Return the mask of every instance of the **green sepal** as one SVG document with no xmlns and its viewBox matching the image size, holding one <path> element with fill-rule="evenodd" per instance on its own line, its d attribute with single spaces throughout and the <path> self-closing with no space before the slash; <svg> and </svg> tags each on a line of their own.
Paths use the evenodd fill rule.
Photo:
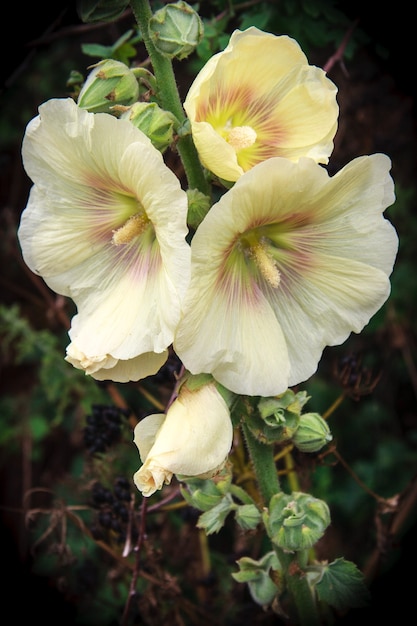
<svg viewBox="0 0 417 626">
<path fill-rule="evenodd" d="M 153 43 L 157 50 L 163 55 L 171 59 L 176 58 L 180 60 L 184 59 L 190 55 L 195 49 L 203 37 L 204 31 L 204 27 L 203 22 L 197 12 L 187 3 L 181 0 L 175 3 L 169 3 L 162 8 L 156 11 L 149 21 L 149 33 Z"/>
<path fill-rule="evenodd" d="M 293 444 L 301 451 L 310 453 L 319 451 L 321 449 L 332 440 L 332 435 L 326 421 L 317 413 L 308 413 L 301 415 L 299 425 L 292 437 Z"/>
<path fill-rule="evenodd" d="M 253 530 L 257 527 L 260 522 L 262 517 L 260 512 L 256 505 L 252 504 L 246 504 L 237 506 L 235 513 L 235 517 L 236 521 L 243 530 Z"/>
<path fill-rule="evenodd" d="M 250 593 L 254 601 L 261 606 L 266 607 L 271 604 L 274 599 L 280 592 L 283 578 L 281 566 L 275 552 L 271 551 L 265 555 L 258 561 L 248 557 L 243 557 L 236 561 L 241 571 L 232 573 L 232 577 L 238 582 L 248 584 Z M 273 572 L 273 580 L 270 573 Z"/>
<path fill-rule="evenodd" d="M 288 441 L 296 431 L 299 425 L 301 410 L 309 398 L 304 390 L 295 394 L 292 390 L 288 390 L 278 396 L 262 398 L 258 400 L 257 407 L 253 407 L 251 411 L 247 411 L 245 420 L 252 433 L 260 442 L 269 444 Z"/>
<path fill-rule="evenodd" d="M 101 22 L 110 22 L 116 19 L 125 11 L 129 4 L 129 0 L 77 0 L 77 12 L 80 18 L 84 23 Z"/>
<path fill-rule="evenodd" d="M 230 494 L 225 495 L 217 505 L 204 512 L 199 518 L 197 522 L 197 527 L 205 530 L 206 534 L 208 535 L 219 532 L 219 531 L 223 526 L 227 517 L 231 511 L 235 510 L 237 506 L 234 502 Z"/>
</svg>

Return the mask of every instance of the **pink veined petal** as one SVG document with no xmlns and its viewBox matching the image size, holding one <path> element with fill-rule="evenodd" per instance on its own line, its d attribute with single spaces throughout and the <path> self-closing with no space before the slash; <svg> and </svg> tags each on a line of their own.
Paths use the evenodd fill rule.
<svg viewBox="0 0 417 626">
<path fill-rule="evenodd" d="M 353 332 L 360 332 L 387 299 L 390 291 L 389 276 L 392 270 L 398 247 L 398 238 L 394 229 L 382 214 L 394 199 L 389 159 L 382 154 L 356 159 L 332 178 L 316 162 L 305 158 L 296 163 L 280 158 L 269 159 L 245 173 L 208 213 L 198 229 L 192 242 L 192 270 L 191 285 L 184 304 L 185 313 L 177 331 L 174 346 L 186 367 L 210 373 L 232 391 L 253 395 L 273 395 L 307 379 L 316 369 L 324 347 L 342 343 Z M 276 285 L 261 269 L 246 248 L 252 240 L 264 246 L 280 275 Z"/>
<path fill-rule="evenodd" d="M 180 313 L 181 301 L 188 286 L 190 274 L 190 249 L 186 239 L 187 197 L 174 173 L 166 166 L 161 155 L 144 134 L 127 121 L 118 120 L 110 115 L 89 113 L 80 109 L 71 99 L 49 101 L 40 107 L 40 115 L 29 123 L 23 145 L 24 164 L 34 183 L 18 232 L 24 258 L 29 267 L 41 276 L 54 291 L 72 297 L 79 311 L 72 322 L 68 360 L 100 380 L 114 376 L 114 380 L 135 380 L 155 372 L 164 363 Z M 116 244 L 113 239 L 114 233 L 136 215 L 140 216 L 142 226 L 128 239 Z"/>
<path fill-rule="evenodd" d="M 321 68 L 309 65 L 307 59 L 297 42 L 287 36 L 276 36 L 252 27 L 244 31 L 235 31 L 226 49 L 211 58 L 199 73 L 191 86 L 184 103 L 184 107 L 190 120 L 194 141 L 203 165 L 221 179 L 235 181 L 246 171 L 268 158 L 282 156 L 294 161 L 304 156 L 326 164 L 333 149 L 333 139 L 337 129 L 338 107 L 336 99 L 337 89 Z M 239 141 L 234 140 L 235 130 L 239 130 Z"/>
</svg>

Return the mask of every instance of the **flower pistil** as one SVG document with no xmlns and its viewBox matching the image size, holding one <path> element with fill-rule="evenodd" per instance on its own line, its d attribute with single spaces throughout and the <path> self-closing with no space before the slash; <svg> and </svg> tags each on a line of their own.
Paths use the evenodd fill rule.
<svg viewBox="0 0 417 626">
<path fill-rule="evenodd" d="M 120 245 L 129 243 L 136 237 L 142 234 L 148 226 L 150 222 L 145 212 L 138 212 L 128 218 L 126 222 L 119 228 L 113 231 L 112 243 L 116 245 Z"/>
</svg>

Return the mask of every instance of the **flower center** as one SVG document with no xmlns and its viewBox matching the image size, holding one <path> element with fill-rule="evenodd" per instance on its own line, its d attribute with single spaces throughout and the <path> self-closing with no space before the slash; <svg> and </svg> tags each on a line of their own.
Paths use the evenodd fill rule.
<svg viewBox="0 0 417 626">
<path fill-rule="evenodd" d="M 257 134 L 253 128 L 249 126 L 237 126 L 232 128 L 227 132 L 226 137 L 226 141 L 234 148 L 236 152 L 244 148 L 252 146 L 255 142 L 257 138 Z"/>
<path fill-rule="evenodd" d="M 246 256 L 250 258 L 266 281 L 268 282 L 271 287 L 276 288 L 279 286 L 281 279 L 281 274 L 278 268 L 277 263 L 274 257 L 271 253 L 270 248 L 266 239 L 261 237 L 255 232 L 249 233 L 241 238 L 240 243 Z"/>
<path fill-rule="evenodd" d="M 143 233 L 148 225 L 149 219 L 143 211 L 130 216 L 124 224 L 113 232 L 112 242 L 116 245 L 121 245 L 129 243 L 136 237 Z"/>
</svg>

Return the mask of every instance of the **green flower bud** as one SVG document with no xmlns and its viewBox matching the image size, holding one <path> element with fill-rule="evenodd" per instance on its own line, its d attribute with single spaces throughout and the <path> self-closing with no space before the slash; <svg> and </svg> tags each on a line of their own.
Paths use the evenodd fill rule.
<svg viewBox="0 0 417 626">
<path fill-rule="evenodd" d="M 255 529 L 261 520 L 261 514 L 258 508 L 253 504 L 244 504 L 237 507 L 235 514 L 236 521 L 243 530 L 251 530 Z"/>
<path fill-rule="evenodd" d="M 155 12 L 149 23 L 149 32 L 154 45 L 160 53 L 170 58 L 177 58 L 181 60 L 189 56 L 194 50 L 202 38 L 204 29 L 202 20 L 190 5 L 183 1 L 180 1 L 174 4 L 168 4 L 161 9 Z"/>
<path fill-rule="evenodd" d="M 196 229 L 203 219 L 211 207 L 211 199 L 197 189 L 187 189 L 188 205 L 188 212 L 187 221 L 191 228 Z"/>
<path fill-rule="evenodd" d="M 311 495 L 299 492 L 294 492 L 290 494 L 278 493 L 271 498 L 269 509 L 264 512 L 263 517 L 265 526 L 271 541 L 284 550 L 291 552 L 309 549 L 321 538 L 330 522 L 330 514 L 328 506 L 324 501 L 315 498 Z"/>
<path fill-rule="evenodd" d="M 139 93 L 139 85 L 134 73 L 123 63 L 112 59 L 105 59 L 94 65 L 79 94 L 77 103 L 79 107 L 95 113 L 100 112 L 112 113 L 112 106 L 119 105 L 129 106 L 137 100 Z"/>
<path fill-rule="evenodd" d="M 156 103 L 136 102 L 121 115 L 121 119 L 127 119 L 148 136 L 155 147 L 163 153 L 173 141 L 175 118 L 172 113 L 161 109 Z"/>
<path fill-rule="evenodd" d="M 294 444 L 301 452 L 315 452 L 319 450 L 325 445 L 333 439 L 327 422 L 317 413 L 307 413 L 301 416 L 299 425 L 292 438 Z"/>
</svg>

